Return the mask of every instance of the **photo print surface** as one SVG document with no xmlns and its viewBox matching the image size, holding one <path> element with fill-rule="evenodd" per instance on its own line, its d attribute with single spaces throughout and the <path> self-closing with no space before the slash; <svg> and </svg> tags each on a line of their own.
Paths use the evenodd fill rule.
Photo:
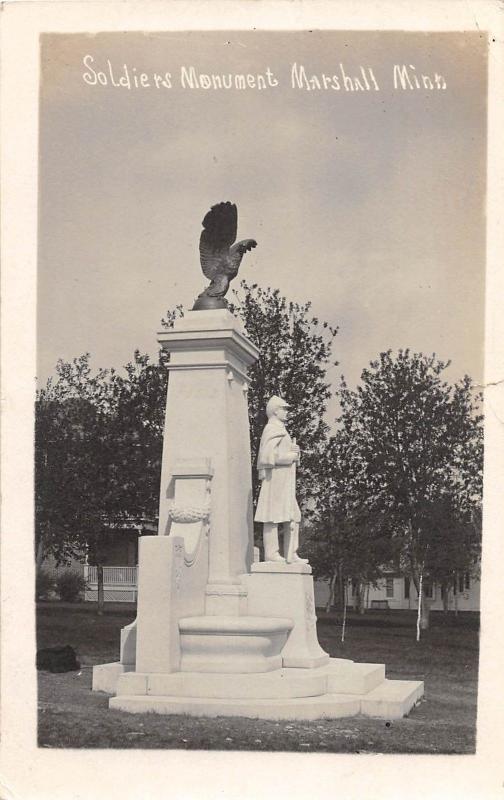
<svg viewBox="0 0 504 800">
<path fill-rule="evenodd" d="M 37 539 L 39 564 L 59 587 L 40 600 L 37 616 L 39 648 L 74 647 L 81 672 L 39 672 L 39 746 L 403 753 L 470 753 L 475 751 L 478 653 L 481 457 L 477 392 L 483 383 L 486 193 L 487 43 L 481 34 L 389 31 L 190 31 L 41 35 L 37 361 L 39 417 Z M 119 660 L 121 630 L 136 618 L 139 539 L 156 533 L 166 384 L 156 336 L 189 311 L 208 282 L 200 267 L 199 238 L 208 209 L 223 201 L 237 204 L 237 238 L 253 237 L 258 246 L 247 252 L 226 296 L 262 355 L 249 388 L 254 503 L 259 491 L 255 460 L 268 396 L 285 394 L 292 407 L 287 427 L 301 449 L 296 491 L 303 515 L 299 550 L 312 564 L 319 643 L 332 657 L 387 666 L 387 678 L 425 682 L 424 701 L 387 727 L 375 717 L 298 722 L 226 718 L 218 727 L 211 718 L 158 716 L 110 715 L 107 693 L 90 693 L 93 666 Z M 121 400 L 121 414 L 103 452 L 95 409 L 105 412 Z M 78 599 L 74 606 L 61 601 L 65 583 Z M 450 461 L 442 442 L 467 455 Z M 255 542 L 262 560 L 262 530 L 256 523 Z M 404 533 L 413 517 L 424 534 Z M 79 447 L 88 437 L 90 449 L 82 462 Z M 95 615 L 102 589 L 104 615 Z M 427 484 L 436 502 L 426 503 Z M 395 413 L 390 442 L 385 434 Z M 367 458 L 367 474 L 356 469 Z"/>
</svg>

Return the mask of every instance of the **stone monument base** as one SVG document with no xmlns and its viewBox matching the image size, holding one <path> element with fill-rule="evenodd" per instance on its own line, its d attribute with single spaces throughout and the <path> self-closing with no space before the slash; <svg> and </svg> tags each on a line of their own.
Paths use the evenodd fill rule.
<svg viewBox="0 0 504 800">
<path fill-rule="evenodd" d="M 177 669 L 142 668 L 134 664 L 135 623 L 124 629 L 121 639 L 121 663 L 102 664 L 93 668 L 93 690 L 114 694 L 109 703 L 110 708 L 132 713 L 186 714 L 194 716 L 236 716 L 275 720 L 300 720 L 331 719 L 359 714 L 388 719 L 397 719 L 407 715 L 424 694 L 423 681 L 386 680 L 384 664 L 356 663 L 348 659 L 331 658 L 318 643 L 311 568 L 308 564 L 253 563 L 250 573 L 240 576 L 249 612 L 241 616 L 208 615 L 190 616 L 179 619 L 180 661 Z"/>
<path fill-rule="evenodd" d="M 110 708 L 132 713 L 187 714 L 193 716 L 235 716 L 274 720 L 299 720 L 332 719 L 360 714 L 388 719 L 397 719 L 406 715 L 423 696 L 423 681 L 385 680 L 385 666 L 380 664 L 364 664 L 342 659 L 331 659 L 323 666 L 311 669 L 285 668 L 263 673 L 239 674 L 218 674 L 182 672 L 167 674 L 148 674 L 125 672 L 117 679 L 117 695 L 109 700 Z"/>
</svg>

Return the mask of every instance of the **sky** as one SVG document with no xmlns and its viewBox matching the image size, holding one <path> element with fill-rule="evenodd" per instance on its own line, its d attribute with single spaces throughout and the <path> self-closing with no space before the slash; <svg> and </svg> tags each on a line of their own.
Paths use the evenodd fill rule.
<svg viewBox="0 0 504 800">
<path fill-rule="evenodd" d="M 341 373 L 353 387 L 363 368 L 383 350 L 408 347 L 453 362 L 445 376 L 454 382 L 467 373 L 481 383 L 483 371 L 486 123 L 486 52 L 484 38 L 475 33 L 346 32 L 227 32 L 47 34 L 42 37 L 40 116 L 38 317 L 38 379 L 42 386 L 58 362 L 91 352 L 93 367 L 119 367 L 130 360 L 136 347 L 155 356 L 161 317 L 178 303 L 189 308 L 206 283 L 200 271 L 198 245 L 202 218 L 211 205 L 226 199 L 238 204 L 238 238 L 255 238 L 259 245 L 242 261 L 241 278 L 278 289 L 291 300 L 312 302 L 314 315 L 340 328 L 333 347 L 338 364 L 327 375 L 335 387 Z M 292 64 L 303 65 L 308 76 L 354 76 L 370 68 L 379 88 L 362 91 L 291 87 Z M 181 68 L 194 66 L 196 74 L 271 76 L 266 89 L 193 89 L 181 86 Z M 394 65 L 406 65 L 410 75 L 442 76 L 446 89 L 393 88 Z M 124 64 L 130 80 L 144 72 L 149 86 L 113 86 L 125 77 Z M 171 88 L 154 82 L 169 71 Z"/>
</svg>

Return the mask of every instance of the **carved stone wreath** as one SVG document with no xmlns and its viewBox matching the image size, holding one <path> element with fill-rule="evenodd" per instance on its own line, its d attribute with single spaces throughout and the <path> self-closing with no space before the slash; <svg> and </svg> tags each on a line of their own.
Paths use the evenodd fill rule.
<svg viewBox="0 0 504 800">
<path fill-rule="evenodd" d="M 183 507 L 172 503 L 168 510 L 169 515 L 173 522 L 182 523 L 191 523 L 208 520 L 210 513 L 210 503 L 200 507 L 192 506 L 185 506 Z"/>
</svg>

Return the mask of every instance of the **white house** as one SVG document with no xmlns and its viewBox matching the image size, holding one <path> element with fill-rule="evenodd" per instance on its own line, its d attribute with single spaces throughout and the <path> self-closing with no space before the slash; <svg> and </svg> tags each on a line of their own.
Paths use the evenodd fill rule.
<svg viewBox="0 0 504 800">
<path fill-rule="evenodd" d="M 143 533 L 152 534 L 155 530 L 154 524 L 148 520 L 139 521 L 131 521 L 109 526 L 107 532 L 107 545 L 103 562 L 104 598 L 105 602 L 136 602 L 137 596 L 138 539 Z M 67 565 L 57 566 L 53 557 L 46 558 L 42 565 L 43 569 L 48 571 L 54 578 L 63 571 L 70 570 L 82 575 L 86 581 L 87 585 L 84 596 L 84 601 L 97 601 L 98 588 L 97 567 L 89 564 L 84 553 L 81 559 L 75 558 Z"/>
<path fill-rule="evenodd" d="M 391 573 L 380 578 L 376 587 L 371 586 L 367 587 L 364 597 L 364 608 L 413 609 L 418 609 L 418 596 L 412 580 L 397 573 Z M 462 611 L 478 611 L 480 606 L 480 581 L 471 577 L 467 574 L 460 574 L 457 584 L 457 591 L 450 590 L 448 597 L 448 609 Z M 443 610 L 443 604 L 440 585 L 426 581 L 423 585 L 424 596 L 429 598 L 432 611 Z M 322 607 L 326 605 L 329 595 L 329 587 L 327 581 L 315 581 L 315 599 L 317 607 Z M 357 605 L 357 600 L 354 582 L 348 581 L 348 605 L 354 609 Z"/>
</svg>

